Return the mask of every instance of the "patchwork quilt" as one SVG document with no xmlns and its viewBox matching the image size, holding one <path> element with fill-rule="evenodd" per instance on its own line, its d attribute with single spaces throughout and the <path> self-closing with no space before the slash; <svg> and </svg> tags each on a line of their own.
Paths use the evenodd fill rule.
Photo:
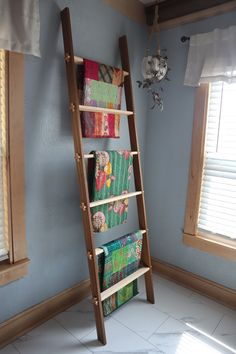
<svg viewBox="0 0 236 354">
<path fill-rule="evenodd" d="M 82 101 L 84 105 L 106 108 L 120 109 L 121 105 L 122 89 L 124 79 L 123 70 L 115 68 L 86 59 L 84 61 L 84 72 L 81 76 L 81 70 L 79 76 L 83 78 L 83 97 Z M 119 138 L 120 115 L 115 114 L 96 112 L 98 113 L 90 112 L 82 112 L 82 131 L 84 137 L 97 138 Z"/>
<path fill-rule="evenodd" d="M 98 264 L 100 284 L 101 291 L 104 291 L 128 276 L 138 269 L 140 263 L 142 248 L 142 235 L 141 230 L 124 236 L 101 246 L 104 252 L 98 256 Z M 105 300 L 103 302 L 103 308 L 104 316 L 106 316 L 125 303 L 134 296 L 138 294 L 137 280 L 135 280 L 117 292 Z"/>
</svg>

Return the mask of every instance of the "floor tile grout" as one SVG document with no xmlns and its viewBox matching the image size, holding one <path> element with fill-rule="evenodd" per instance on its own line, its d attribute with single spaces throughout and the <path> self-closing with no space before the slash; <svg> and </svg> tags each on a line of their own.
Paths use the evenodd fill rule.
<svg viewBox="0 0 236 354">
<path fill-rule="evenodd" d="M 143 340 L 149 343 L 147 339 L 141 336 L 139 333 L 125 325 L 118 320 L 114 318 L 112 319 L 114 320 L 121 325 L 126 328 L 133 332 L 133 333 L 137 335 Z M 152 343 L 151 344 L 154 346 Z"/>
<path fill-rule="evenodd" d="M 148 342 L 149 340 L 154 333 L 156 333 L 157 330 L 170 318 L 170 315 L 168 314 L 167 313 L 168 317 L 157 327 L 147 339 Z"/>
<path fill-rule="evenodd" d="M 74 334 L 70 332 L 70 330 L 64 327 L 59 321 L 54 318 L 52 319 L 57 323 L 64 329 L 79 343 L 84 347 L 85 347 L 92 353 L 76 336 L 74 336 Z M 89 335 L 94 329 L 92 330 L 87 334 L 85 335 Z"/>
<path fill-rule="evenodd" d="M 223 318 L 224 318 L 225 314 L 223 313 L 221 318 L 213 331 L 212 334 L 213 335 L 219 325 Z"/>
<path fill-rule="evenodd" d="M 21 354 L 20 350 L 18 350 L 18 349 L 13 342 L 12 345 L 19 354 Z"/>
</svg>

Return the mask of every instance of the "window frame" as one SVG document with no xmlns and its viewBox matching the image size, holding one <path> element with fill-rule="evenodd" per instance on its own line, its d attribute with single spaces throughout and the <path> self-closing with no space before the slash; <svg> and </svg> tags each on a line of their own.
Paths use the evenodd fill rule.
<svg viewBox="0 0 236 354">
<path fill-rule="evenodd" d="M 0 286 L 21 278 L 27 274 L 29 261 L 27 257 L 26 230 L 25 229 L 25 190 L 24 186 L 25 182 L 24 171 L 24 55 L 18 53 L 6 52 L 6 120 L 8 143 L 7 163 L 8 181 L 8 208 L 9 230 L 9 244 L 10 248 L 9 255 L 9 259 L 0 262 Z"/>
<path fill-rule="evenodd" d="M 218 235 L 208 232 L 200 232 L 197 227 L 199 209 L 200 199 L 201 184 L 204 160 L 204 152 L 206 129 L 209 91 L 209 84 L 201 84 L 196 90 L 196 94 L 193 125 L 192 136 L 192 142 L 191 155 L 189 169 L 188 187 L 186 205 L 184 226 L 183 237 L 183 241 L 186 245 L 214 255 L 220 256 L 232 261 L 236 261 L 236 241 L 226 239 Z"/>
</svg>

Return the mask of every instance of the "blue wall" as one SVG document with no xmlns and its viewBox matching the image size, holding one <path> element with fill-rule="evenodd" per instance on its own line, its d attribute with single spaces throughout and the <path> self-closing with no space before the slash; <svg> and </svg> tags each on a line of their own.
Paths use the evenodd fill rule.
<svg viewBox="0 0 236 354">
<path fill-rule="evenodd" d="M 152 256 L 229 287 L 236 289 L 236 263 L 227 261 L 222 258 L 211 255 L 186 246 L 182 243 L 182 231 L 184 223 L 185 204 L 187 191 L 189 159 L 190 155 L 195 93 L 195 89 L 183 85 L 188 49 L 188 44 L 183 44 L 179 41 L 181 36 L 210 31 L 217 27 L 224 28 L 236 23 L 236 11 L 223 15 L 162 32 L 161 39 L 162 47 L 167 49 L 167 53 L 171 70 L 169 77 L 172 80 L 164 85 L 165 91 L 163 95 L 164 101 L 164 112 L 160 114 L 158 110 L 149 111 L 148 117 L 145 156 L 145 186 Z"/>
<path fill-rule="evenodd" d="M 28 246 L 30 262 L 29 273 L 26 277 L 0 288 L 0 322 L 49 297 L 71 286 L 88 277 L 87 262 L 85 255 L 85 250 L 78 189 L 76 177 L 70 119 L 68 108 L 68 101 L 60 19 L 60 10 L 66 6 L 70 8 L 72 19 L 75 54 L 113 65 L 120 65 L 120 59 L 118 47 L 118 38 L 125 33 L 128 37 L 136 100 L 138 127 L 141 149 L 144 147 L 147 102 L 141 91 L 136 88 L 135 79 L 139 78 L 141 58 L 143 54 L 146 35 L 146 29 L 115 11 L 111 7 L 104 4 L 102 0 L 40 0 L 41 32 L 41 45 L 42 55 L 41 59 L 26 55 L 25 62 L 25 147 L 26 199 L 26 225 Z M 121 133 L 122 139 L 102 140 L 96 146 L 92 140 L 85 141 L 85 153 L 95 148 L 129 148 L 127 132 L 127 120 L 124 116 L 122 120 Z M 97 243 L 101 243 L 138 228 L 134 200 L 130 204 L 130 211 L 127 224 L 117 228 L 105 236 L 96 236 Z"/>
<path fill-rule="evenodd" d="M 123 16 L 99 0 L 40 0 L 42 59 L 26 56 L 25 63 L 25 124 L 26 226 L 30 263 L 28 275 L 24 278 L 0 288 L 0 304 L 4 304 L 0 309 L 0 322 L 87 278 L 88 274 L 79 201 L 79 195 L 76 177 L 68 102 L 61 30 L 59 12 L 66 6 L 70 7 L 72 18 L 75 52 L 76 54 L 114 65 L 120 65 L 117 40 L 120 35 L 127 34 L 129 43 L 137 117 L 139 137 L 142 152 L 145 145 L 145 191 L 151 240 L 151 251 L 153 256 L 230 287 L 236 289 L 235 264 L 188 247 L 182 244 L 182 234 L 187 186 L 195 89 L 183 86 L 188 46 L 180 42 L 181 35 L 209 31 L 218 26 L 223 27 L 236 23 L 236 12 L 224 15 L 168 31 L 162 32 L 162 45 L 168 49 L 169 63 L 172 70 L 170 74 L 171 82 L 165 85 L 164 100 L 165 107 L 163 112 L 147 110 L 146 95 L 136 87 L 135 80 L 140 78 L 140 62 L 144 52 L 144 45 L 146 41 L 146 29 Z M 85 153 L 95 148 L 129 148 L 127 132 L 127 120 L 123 117 L 121 128 L 121 139 L 109 141 L 104 139 L 95 143 L 91 140 L 85 141 Z M 106 234 L 94 237 L 97 244 L 105 242 L 109 239 L 117 237 L 138 227 L 135 203 L 134 199 L 130 204 L 128 223 L 117 228 Z"/>
</svg>

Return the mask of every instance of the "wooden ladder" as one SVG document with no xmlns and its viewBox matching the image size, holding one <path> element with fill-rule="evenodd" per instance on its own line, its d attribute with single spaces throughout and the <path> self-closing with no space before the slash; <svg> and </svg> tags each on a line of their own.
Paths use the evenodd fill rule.
<svg viewBox="0 0 236 354">
<path fill-rule="evenodd" d="M 64 43 L 64 56 L 66 67 L 69 96 L 69 107 L 72 117 L 72 130 L 74 142 L 75 159 L 80 190 L 80 205 L 82 212 L 84 231 L 91 285 L 92 299 L 94 308 L 97 332 L 98 339 L 105 345 L 106 341 L 102 303 L 107 298 L 134 280 L 144 275 L 146 288 L 147 299 L 150 303 L 154 303 L 154 296 L 152 278 L 152 270 L 149 246 L 143 185 L 140 160 L 140 155 L 136 128 L 130 69 L 127 41 L 126 36 L 119 38 L 119 44 L 121 56 L 122 68 L 125 74 L 124 85 L 127 109 L 126 111 L 79 105 L 79 101 L 75 65 L 84 59 L 74 56 L 70 16 L 69 8 L 65 8 L 61 13 L 61 17 Z M 117 113 L 128 116 L 128 123 L 131 148 L 133 156 L 133 166 L 136 192 L 110 198 L 93 202 L 90 202 L 89 198 L 86 169 L 85 164 L 85 159 L 95 157 L 90 154 L 83 154 L 82 133 L 80 115 L 81 111 Z M 128 198 L 136 196 L 139 219 L 139 226 L 143 234 L 143 242 L 141 260 L 142 266 L 135 272 L 108 289 L 102 292 L 100 290 L 96 257 L 103 250 L 94 248 L 93 232 L 90 208 L 99 205 L 126 198 Z"/>
</svg>

